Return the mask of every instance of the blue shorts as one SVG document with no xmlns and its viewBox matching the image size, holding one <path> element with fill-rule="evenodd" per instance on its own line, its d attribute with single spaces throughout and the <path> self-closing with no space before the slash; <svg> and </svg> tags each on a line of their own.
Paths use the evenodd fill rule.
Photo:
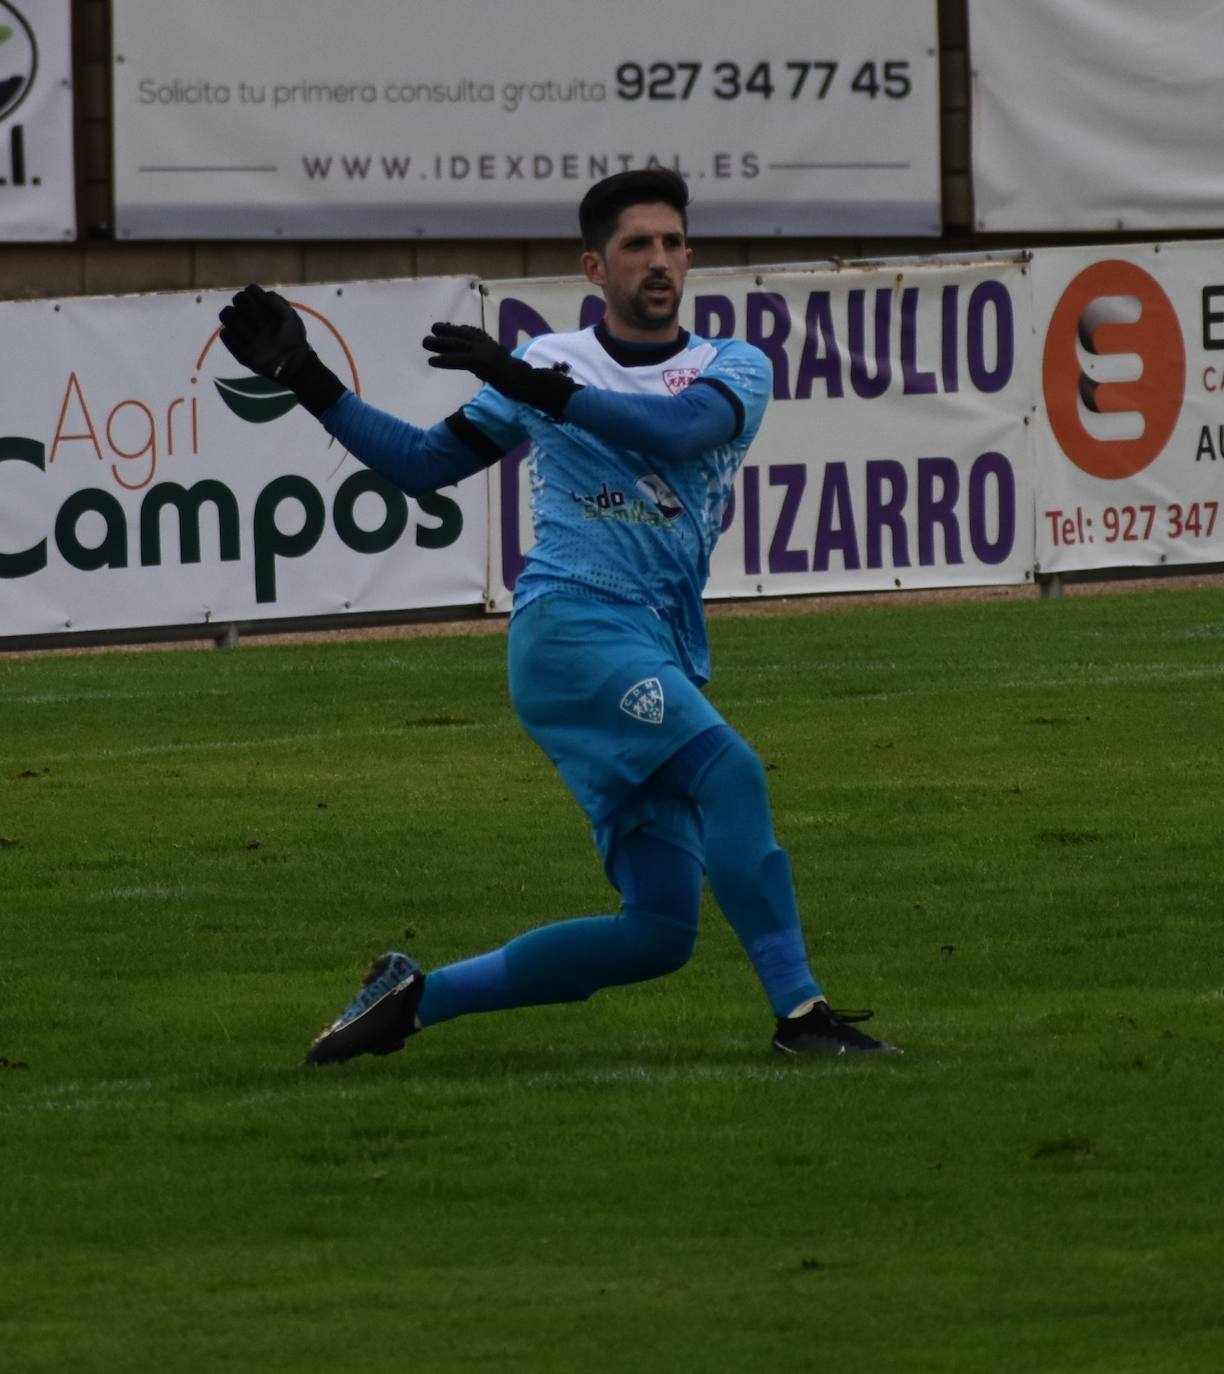
<svg viewBox="0 0 1224 1374">
<path fill-rule="evenodd" d="M 509 681 L 512 704 L 526 731 L 552 761 L 591 822 L 597 847 L 607 867 L 618 837 L 638 828 L 685 849 L 705 864 L 700 812 L 687 797 L 650 781 L 658 769 L 695 737 L 725 721 L 683 671 L 670 628 L 651 608 L 594 602 L 547 594 L 514 613 L 509 632 Z"/>
</svg>

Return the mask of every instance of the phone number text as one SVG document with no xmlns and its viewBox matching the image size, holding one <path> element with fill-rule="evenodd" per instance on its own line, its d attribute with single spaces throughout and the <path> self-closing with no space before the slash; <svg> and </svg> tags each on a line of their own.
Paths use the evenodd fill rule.
<svg viewBox="0 0 1224 1374">
<path fill-rule="evenodd" d="M 1043 514 L 1048 523 L 1052 542 L 1055 547 L 1097 543 L 1140 543 L 1148 541 L 1155 535 L 1169 540 L 1211 538 L 1216 528 L 1220 502 L 1204 500 L 1187 504 L 1173 503 L 1163 506 L 1151 504 L 1107 506 L 1096 515 L 1089 515 L 1079 506 L 1071 510 L 1047 510 Z"/>
<path fill-rule="evenodd" d="M 824 100 L 838 87 L 872 99 L 903 100 L 913 90 L 909 60 L 866 61 L 846 64 L 836 61 L 793 60 L 782 62 L 761 61 L 754 64 L 725 61 L 706 64 L 694 61 L 622 62 L 616 69 L 615 94 L 624 101 L 687 101 L 695 94 L 709 94 L 722 102 L 740 99 Z"/>
</svg>

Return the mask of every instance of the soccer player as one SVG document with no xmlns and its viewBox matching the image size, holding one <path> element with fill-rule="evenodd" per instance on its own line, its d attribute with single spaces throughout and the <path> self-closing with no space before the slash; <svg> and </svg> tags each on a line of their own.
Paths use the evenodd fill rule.
<svg viewBox="0 0 1224 1374">
<path fill-rule="evenodd" d="M 702 593 L 735 475 L 761 423 L 771 388 L 771 367 L 762 352 L 739 340 L 698 338 L 679 327 L 678 312 L 693 253 L 687 243 L 687 186 L 679 174 L 653 169 L 619 173 L 591 187 L 579 207 L 584 275 L 605 295 L 605 316 L 594 328 L 539 336 L 512 353 L 472 326 L 437 323 L 423 343 L 433 367 L 470 371 L 485 387 L 445 421 L 424 430 L 376 409 L 347 389 L 310 348 L 302 320 L 280 296 L 249 285 L 221 312 L 222 340 L 242 365 L 281 382 L 357 457 L 413 496 L 461 481 L 527 440 L 535 541 L 516 584 L 508 645 L 510 697 L 523 727 L 554 764 L 588 817 L 607 875 L 621 897 L 620 912 L 558 921 L 521 934 L 501 948 L 425 973 L 404 953 L 377 957 L 354 1001 L 311 1043 L 306 1062 L 322 1064 L 399 1050 L 411 1034 L 464 1014 L 586 999 L 599 989 L 654 978 L 678 970 L 693 952 L 704 877 L 760 979 L 776 1020 L 772 1044 L 780 1053 L 895 1053 L 855 1025 L 871 1013 L 834 1012 L 809 969 L 788 858 L 775 839 L 763 765 L 700 691 L 710 672 Z"/>
</svg>

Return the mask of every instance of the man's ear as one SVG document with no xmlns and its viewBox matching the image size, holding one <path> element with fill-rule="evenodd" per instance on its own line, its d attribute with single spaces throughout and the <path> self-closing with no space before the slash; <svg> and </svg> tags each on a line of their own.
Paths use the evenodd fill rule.
<svg viewBox="0 0 1224 1374">
<path fill-rule="evenodd" d="M 594 285 L 601 286 L 606 283 L 606 272 L 604 260 L 601 254 L 591 251 L 585 251 L 581 257 L 581 264 L 587 280 Z"/>
</svg>

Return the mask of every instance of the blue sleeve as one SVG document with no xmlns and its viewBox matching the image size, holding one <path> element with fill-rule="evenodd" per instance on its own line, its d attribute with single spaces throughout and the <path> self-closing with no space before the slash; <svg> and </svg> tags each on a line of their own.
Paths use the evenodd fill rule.
<svg viewBox="0 0 1224 1374">
<path fill-rule="evenodd" d="M 566 406 L 563 418 L 612 443 L 643 453 L 686 459 L 744 437 L 750 442 L 759 428 L 772 390 L 772 366 L 762 351 L 741 341 L 730 340 L 700 377 L 675 396 L 640 396 L 587 387 L 575 393 Z"/>
<path fill-rule="evenodd" d="M 460 412 L 465 419 L 503 453 L 508 452 L 528 437 L 520 418 L 521 406 L 503 395 L 491 386 L 485 385 L 470 401 L 465 402 Z M 518 356 L 524 350 L 518 349 L 514 356 Z"/>
<path fill-rule="evenodd" d="M 457 483 L 492 464 L 507 450 L 461 412 L 425 430 L 371 406 L 349 390 L 322 416 L 323 427 L 364 463 L 413 496 Z"/>
<path fill-rule="evenodd" d="M 703 385 L 697 381 L 675 396 L 641 396 L 589 387 L 580 388 L 566 404 L 563 420 L 582 427 L 611 444 L 646 454 L 654 453 L 685 459 L 731 442 L 743 429 L 743 408 L 737 409 L 734 396 L 713 382 Z"/>
</svg>

